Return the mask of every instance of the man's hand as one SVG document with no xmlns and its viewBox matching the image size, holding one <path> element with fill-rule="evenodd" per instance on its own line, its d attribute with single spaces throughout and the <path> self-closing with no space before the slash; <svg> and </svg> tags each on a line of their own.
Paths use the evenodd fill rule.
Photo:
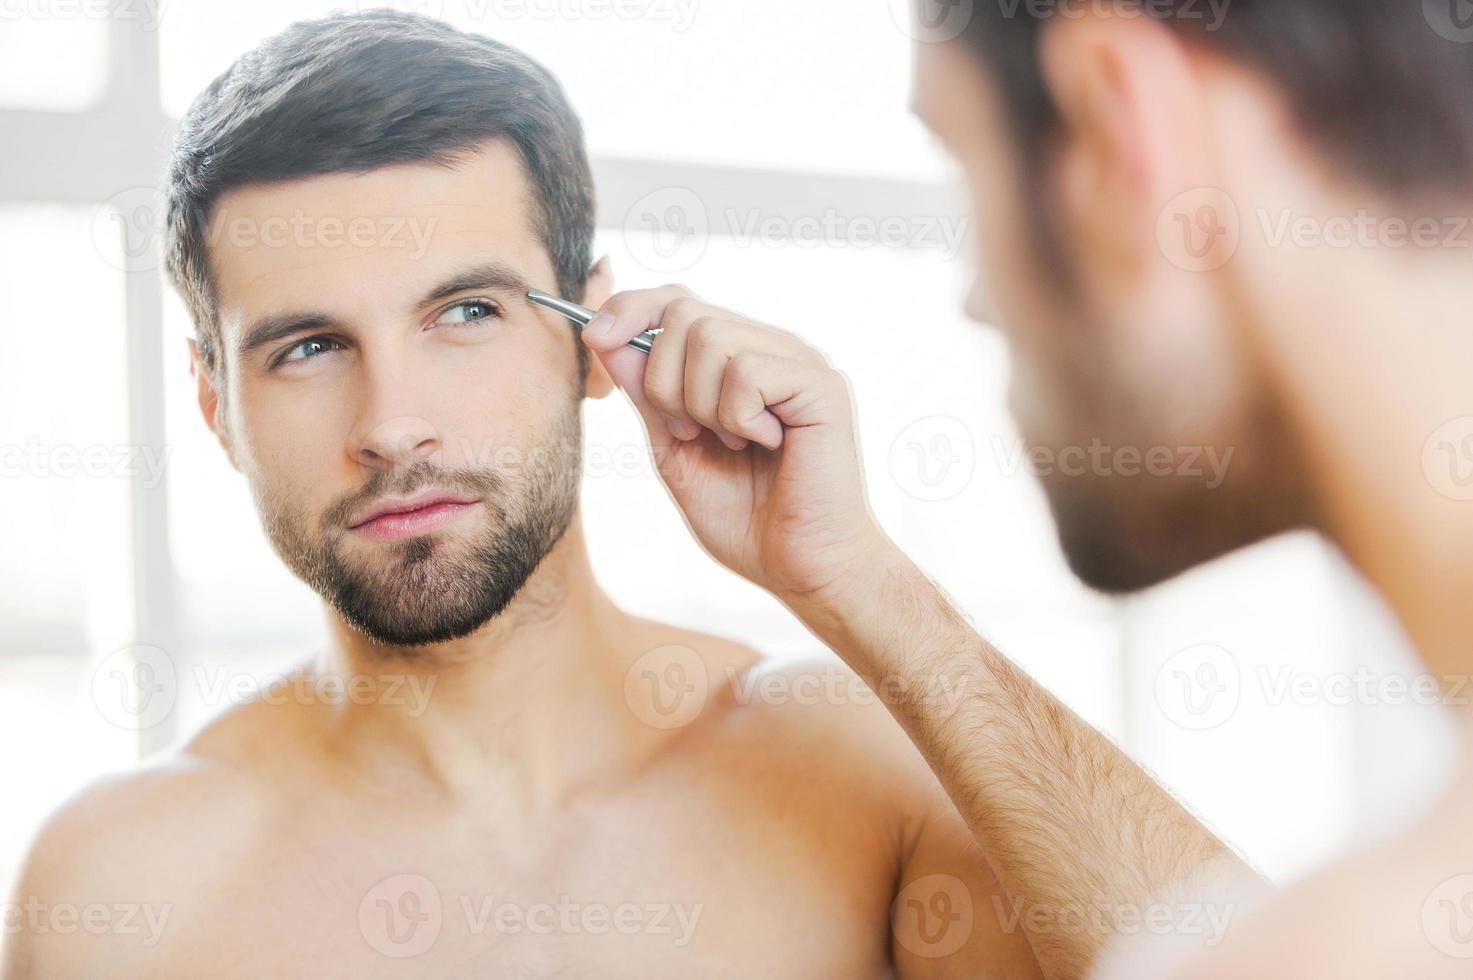
<svg viewBox="0 0 1473 980">
<path fill-rule="evenodd" d="M 658 470 L 698 541 L 717 561 L 789 603 L 818 601 L 861 573 L 877 547 L 890 545 L 865 501 L 848 381 L 819 352 L 790 333 L 707 304 L 680 285 L 619 293 L 610 298 L 581 335 L 617 384 L 627 393 L 645 422 Z M 654 327 L 662 330 L 648 356 L 624 345 L 637 333 Z"/>
<path fill-rule="evenodd" d="M 710 306 L 680 287 L 616 294 L 583 335 L 644 418 L 660 472 L 700 542 L 724 565 L 773 592 L 875 689 L 894 692 L 885 702 L 938 775 L 1010 897 L 1042 915 L 1022 917 L 1023 927 L 1048 980 L 1077 980 L 1086 976 L 1125 925 L 1158 897 L 1194 878 L 1255 880 L 1250 870 L 1119 749 L 1067 709 L 978 635 L 961 611 L 880 531 L 865 502 L 848 386 L 817 352 L 789 334 Z M 664 328 L 648 358 L 623 344 L 653 326 Z M 1118 910 L 1120 921 L 1077 918 L 1095 908 Z M 1052 923 L 1079 919 L 1086 927 L 1058 929 Z"/>
</svg>

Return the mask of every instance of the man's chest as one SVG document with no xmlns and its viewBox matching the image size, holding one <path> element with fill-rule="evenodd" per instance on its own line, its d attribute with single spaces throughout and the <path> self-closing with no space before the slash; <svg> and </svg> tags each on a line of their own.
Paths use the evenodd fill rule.
<svg viewBox="0 0 1473 980">
<path fill-rule="evenodd" d="M 496 840 L 402 829 L 395 832 L 312 829 L 236 871 L 199 903 L 197 916 L 183 911 L 162 950 L 164 974 L 196 974 L 204 965 L 219 976 L 311 975 L 324 977 L 721 976 L 880 975 L 886 967 L 888 899 L 877 876 L 855 872 L 864 863 L 856 854 L 848 864 L 784 828 L 710 814 L 673 824 L 654 817 L 615 813 L 602 820 L 560 825 Z"/>
</svg>

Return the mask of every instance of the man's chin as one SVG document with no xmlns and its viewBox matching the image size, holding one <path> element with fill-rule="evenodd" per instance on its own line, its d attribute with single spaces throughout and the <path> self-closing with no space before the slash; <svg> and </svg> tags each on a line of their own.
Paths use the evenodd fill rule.
<svg viewBox="0 0 1473 980">
<path fill-rule="evenodd" d="M 1094 535 L 1082 540 L 1078 535 L 1067 535 L 1060 528 L 1060 540 L 1069 569 L 1086 586 L 1102 594 L 1123 596 L 1137 593 L 1168 581 L 1193 566 L 1168 567 L 1142 560 L 1132 550 L 1128 542 L 1107 542 Z"/>
<path fill-rule="evenodd" d="M 1152 500 L 1136 488 L 1121 482 L 1110 486 L 1106 481 L 1072 480 L 1069 487 L 1046 486 L 1060 544 L 1072 573 L 1086 586 L 1108 595 L 1128 595 L 1160 585 L 1195 567 L 1256 541 L 1261 535 L 1233 532 L 1204 513 L 1194 515 L 1192 502 Z"/>
<path fill-rule="evenodd" d="M 377 548 L 377 554 L 337 554 L 314 587 L 348 626 L 378 646 L 407 650 L 453 641 L 471 635 L 504 612 L 535 567 L 536 556 L 525 554 L 511 561 L 496 552 L 449 546 L 447 542 L 424 537 Z"/>
<path fill-rule="evenodd" d="M 339 607 L 338 610 L 347 624 L 377 646 L 411 654 L 422 648 L 454 641 L 472 635 L 497 615 L 455 619 L 444 617 L 426 621 L 405 618 L 391 619 L 380 617 L 365 618 L 353 611 Z"/>
<path fill-rule="evenodd" d="M 1305 524 L 1290 505 L 1254 508 L 1219 490 L 1207 495 L 1186 491 L 1150 496 L 1141 486 L 1123 481 L 1097 481 L 1063 488 L 1057 484 L 1045 486 L 1062 548 L 1071 571 L 1088 587 L 1109 595 L 1127 595 L 1160 585 L 1196 567 Z"/>
<path fill-rule="evenodd" d="M 352 582 L 339 582 L 331 594 L 325 596 L 347 625 L 378 646 L 411 649 L 454 641 L 473 634 L 503 612 L 512 596 L 479 594 L 473 597 L 448 597 L 415 590 L 415 594 L 404 593 L 402 585 L 389 588 L 365 586 Z"/>
</svg>

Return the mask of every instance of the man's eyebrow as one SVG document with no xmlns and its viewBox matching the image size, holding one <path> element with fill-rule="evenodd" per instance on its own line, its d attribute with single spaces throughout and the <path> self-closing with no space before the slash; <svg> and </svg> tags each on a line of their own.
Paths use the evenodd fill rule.
<svg viewBox="0 0 1473 980">
<path fill-rule="evenodd" d="M 492 262 L 471 267 L 454 274 L 429 291 L 419 302 L 418 309 L 456 293 L 472 290 L 507 292 L 524 295 L 531 287 L 521 273 L 509 266 L 496 262 Z"/>
<path fill-rule="evenodd" d="M 303 332 L 326 329 L 337 326 L 338 322 L 334 317 L 318 312 L 306 312 L 266 316 L 255 321 L 242 333 L 241 340 L 236 349 L 238 359 L 243 360 L 258 349 Z"/>
<path fill-rule="evenodd" d="M 512 267 L 498 262 L 492 262 L 469 267 L 453 274 L 429 290 L 413 307 L 417 310 L 457 293 L 473 290 L 483 290 L 524 295 L 530 287 L 523 275 Z M 237 348 L 237 357 L 242 360 L 257 350 L 300 333 L 337 327 L 341 324 L 337 318 L 323 312 L 310 311 L 264 316 L 247 327 Z"/>
</svg>

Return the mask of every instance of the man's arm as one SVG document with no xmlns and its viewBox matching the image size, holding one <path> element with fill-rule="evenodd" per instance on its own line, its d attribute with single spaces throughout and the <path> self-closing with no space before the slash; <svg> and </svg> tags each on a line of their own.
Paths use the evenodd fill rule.
<svg viewBox="0 0 1473 980">
<path fill-rule="evenodd" d="M 1112 935 L 1149 929 L 1137 920 L 1163 912 L 1151 905 L 1170 884 L 1209 872 L 1249 875 L 1241 862 L 1104 736 L 1089 727 L 983 641 L 953 606 L 879 529 L 865 499 L 852 402 L 846 379 L 800 337 L 705 303 L 680 285 L 615 294 L 581 335 L 641 415 L 659 472 L 694 535 L 713 558 L 779 597 L 883 697 L 893 688 L 891 710 L 923 754 L 973 831 L 1007 892 L 1029 907 L 1022 922 L 1048 978 L 1084 977 Z M 652 326 L 663 330 L 647 358 L 623 344 Z M 695 421 L 695 438 L 678 437 L 673 422 Z"/>
<path fill-rule="evenodd" d="M 822 594 L 787 598 L 787 605 L 878 692 L 929 762 L 985 850 L 1007 892 L 1017 900 L 1021 921 L 1049 978 L 1085 977 L 1115 936 L 1139 931 L 1210 940 L 1235 911 L 1231 902 L 1208 908 L 1183 884 L 1206 877 L 1260 883 L 1247 866 L 1105 736 L 1093 729 L 982 638 L 943 592 L 892 545 L 853 578 L 839 581 Z"/>
</svg>

